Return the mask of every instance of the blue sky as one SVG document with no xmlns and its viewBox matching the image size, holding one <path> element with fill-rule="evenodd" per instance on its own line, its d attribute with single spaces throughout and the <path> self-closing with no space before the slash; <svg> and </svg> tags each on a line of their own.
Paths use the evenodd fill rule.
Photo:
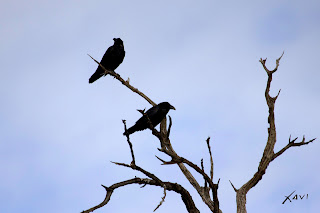
<svg viewBox="0 0 320 213">
<path fill-rule="evenodd" d="M 100 203 L 106 194 L 100 184 L 108 185 L 143 174 L 114 165 L 109 161 L 130 162 L 130 152 L 124 137 L 122 119 L 126 119 L 130 127 L 140 116 L 136 109 L 150 108 L 147 102 L 121 85 L 116 79 L 106 77 L 89 86 L 88 80 L 97 66 L 86 54 L 100 60 L 108 47 L 113 44 L 113 37 L 123 38 L 127 56 L 116 71 L 156 102 L 169 101 L 177 110 L 169 113 L 173 119 L 171 141 L 176 151 L 181 155 L 199 164 L 202 157 L 209 168 L 205 139 L 211 135 L 214 160 L 214 181 L 221 179 L 218 191 L 222 212 L 236 212 L 235 194 L 229 183 L 229 179 L 238 188 L 250 178 L 257 169 L 267 138 L 267 108 L 264 97 L 267 76 L 259 62 L 259 58 L 268 58 L 267 65 L 271 70 L 275 65 L 275 59 L 285 52 L 271 86 L 271 95 L 282 89 L 275 108 L 277 135 L 276 152 L 287 144 L 289 136 L 301 138 L 305 133 L 307 139 L 320 137 L 319 86 L 320 75 L 318 69 L 320 42 L 320 1 L 160 1 L 118 1 L 3 1 L 0 9 L 1 37 L 0 63 L 1 73 L 0 95 L 1 99 L 0 114 L 0 200 L 2 212 L 57 213 L 79 212 Z M 247 194 L 247 212 L 316 212 L 320 208 L 319 177 L 319 140 L 312 144 L 298 148 L 293 148 L 271 163 L 261 182 Z M 158 143 L 148 130 L 131 136 L 138 165 L 156 174 L 165 181 L 179 182 L 191 192 L 200 212 L 209 212 L 195 191 L 181 174 L 177 166 L 161 166 L 155 155 L 167 158 L 157 151 Z M 130 186 L 116 191 L 108 205 L 95 212 L 147 212 L 151 212 L 158 204 L 163 193 L 161 188 Z M 185 207 L 177 194 L 169 192 L 165 202 L 156 212 L 185 212 Z M 282 205 L 284 198 L 295 190 L 298 195 L 308 194 L 308 200 L 299 200 Z M 201 184 L 203 179 L 194 173 Z"/>
</svg>

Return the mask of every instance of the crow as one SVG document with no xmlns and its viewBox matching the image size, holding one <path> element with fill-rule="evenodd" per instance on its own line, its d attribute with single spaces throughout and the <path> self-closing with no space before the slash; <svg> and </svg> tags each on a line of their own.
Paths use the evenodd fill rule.
<svg viewBox="0 0 320 213">
<path fill-rule="evenodd" d="M 122 62 L 125 56 L 124 46 L 123 45 L 123 41 L 119 38 L 113 38 L 114 42 L 113 46 L 110 46 L 105 53 L 100 63 L 102 66 L 108 70 L 114 71 Z M 105 72 L 104 71 L 99 65 L 98 67 L 93 75 L 90 77 L 89 82 L 90 83 L 92 83 L 97 80 L 104 75 Z"/>
<path fill-rule="evenodd" d="M 154 128 L 155 127 L 166 117 L 166 115 L 170 109 L 176 110 L 175 109 L 175 107 L 174 107 L 167 102 L 163 102 L 151 108 L 145 113 L 149 118 Z M 127 132 L 124 132 L 123 135 L 129 135 L 137 131 L 145 130 L 145 129 L 149 128 L 148 119 L 144 114 L 135 124 L 135 125 L 128 129 Z"/>
</svg>

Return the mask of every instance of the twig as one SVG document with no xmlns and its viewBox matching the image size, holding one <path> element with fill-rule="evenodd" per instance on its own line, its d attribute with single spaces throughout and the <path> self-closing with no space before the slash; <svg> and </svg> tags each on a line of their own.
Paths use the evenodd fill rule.
<svg viewBox="0 0 320 213">
<path fill-rule="evenodd" d="M 210 177 L 212 181 L 213 179 L 213 159 L 211 151 L 210 142 L 210 137 L 208 137 L 206 141 L 207 143 L 208 148 L 210 157 L 210 166 L 211 164 L 210 171 Z"/>
<path fill-rule="evenodd" d="M 113 163 L 117 165 L 131 168 L 134 170 L 140 171 L 141 172 L 147 176 L 148 177 L 160 183 L 160 184 L 164 184 L 163 183 L 158 177 L 151 173 L 136 165 L 130 165 L 122 163 L 114 162 L 110 161 Z"/>
<path fill-rule="evenodd" d="M 229 181 L 235 192 L 239 191 L 238 190 L 238 189 L 235 188 L 235 187 L 230 180 Z"/>
<path fill-rule="evenodd" d="M 154 156 L 163 163 L 163 165 L 167 162 L 165 161 L 159 157 L 158 156 Z"/>
<path fill-rule="evenodd" d="M 201 169 L 204 173 L 204 168 L 203 159 L 201 159 Z M 207 188 L 207 182 L 205 178 L 204 179 L 204 187 Z"/>
<path fill-rule="evenodd" d="M 114 190 L 114 189 L 118 188 L 122 186 L 128 185 L 133 183 L 137 183 L 141 181 L 142 183 L 142 179 L 138 178 L 134 178 L 129 180 L 120 182 L 112 185 L 113 186 L 107 187 L 103 185 L 102 185 L 106 190 L 107 192 L 104 200 L 99 204 L 87 210 L 80 212 L 83 213 L 89 213 L 95 211 L 97 209 L 102 207 L 107 204 L 110 200 L 112 194 Z"/>
<path fill-rule="evenodd" d="M 271 71 L 267 68 L 265 64 L 267 59 L 267 58 L 263 60 L 261 57 L 260 60 L 259 60 L 263 66 L 263 67 L 269 76 L 269 74 L 272 74 L 277 71 L 278 67 L 279 67 L 279 63 L 281 59 L 284 54 L 284 50 L 282 54 L 276 61 L 276 67 Z"/>
<path fill-rule="evenodd" d="M 172 120 L 170 115 L 168 116 L 169 118 L 169 125 L 167 133 L 167 138 L 169 138 L 172 124 Z"/>
<path fill-rule="evenodd" d="M 166 186 L 165 184 L 163 188 L 164 190 L 164 195 L 161 200 L 157 207 L 154 209 L 154 212 L 162 205 L 165 200 L 166 196 Z"/>
<path fill-rule="evenodd" d="M 163 165 L 165 165 L 177 163 L 185 163 L 189 166 L 195 170 L 204 177 L 204 178 L 208 183 L 210 188 L 213 189 L 216 187 L 215 185 L 207 174 L 195 164 L 185 158 L 181 157 L 176 154 L 171 153 L 165 150 L 160 150 L 165 153 L 172 157 L 172 160 L 168 162 L 163 162 Z"/>
<path fill-rule="evenodd" d="M 129 145 L 131 153 L 132 159 L 132 160 L 131 164 L 135 165 L 135 159 L 133 149 L 132 143 L 130 141 L 129 134 L 128 134 L 124 134 L 126 135 L 127 141 Z M 122 120 L 122 121 L 124 125 L 124 127 L 125 133 L 127 133 L 126 120 Z"/>
</svg>

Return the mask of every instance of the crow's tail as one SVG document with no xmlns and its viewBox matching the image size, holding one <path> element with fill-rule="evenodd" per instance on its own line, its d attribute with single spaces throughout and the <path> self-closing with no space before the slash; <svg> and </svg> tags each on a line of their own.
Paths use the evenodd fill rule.
<svg viewBox="0 0 320 213">
<path fill-rule="evenodd" d="M 122 134 L 124 135 L 129 135 L 139 130 L 138 129 L 135 125 L 133 126 L 127 130 L 127 131 Z"/>
<path fill-rule="evenodd" d="M 102 69 L 99 67 L 98 67 L 95 73 L 90 77 L 89 82 L 90 83 L 92 83 L 97 80 L 101 77 L 102 77 L 104 73 Z"/>
</svg>

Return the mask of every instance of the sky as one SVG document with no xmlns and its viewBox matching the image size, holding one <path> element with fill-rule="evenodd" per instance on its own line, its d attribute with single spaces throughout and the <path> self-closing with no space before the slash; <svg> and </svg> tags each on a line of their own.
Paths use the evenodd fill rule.
<svg viewBox="0 0 320 213">
<path fill-rule="evenodd" d="M 147 1 L 143 0 L 93 1 L 58 0 L 54 1 L 19 1 L 2 1 L 0 9 L 0 68 L 1 72 L 0 97 L 0 194 L 1 212 L 8 213 L 28 212 L 33 213 L 61 213 L 80 212 L 100 203 L 104 199 L 105 191 L 100 185 L 108 185 L 135 177 L 146 177 L 141 173 L 112 164 L 111 161 L 131 163 L 130 149 L 123 134 L 122 118 L 127 120 L 127 125 L 131 127 L 140 116 L 136 109 L 148 109 L 151 105 L 108 75 L 89 85 L 88 80 L 98 66 L 87 54 L 100 61 L 107 48 L 113 44 L 113 38 L 122 38 L 126 53 L 124 61 L 116 70 L 119 74 L 157 103 L 168 101 L 178 110 L 168 112 L 172 119 L 171 142 L 177 153 L 199 165 L 202 157 L 209 173 L 209 158 L 205 140 L 210 135 L 214 162 L 214 183 L 220 178 L 218 194 L 222 212 L 236 212 L 235 193 L 230 184 L 230 179 L 237 189 L 250 179 L 257 170 L 267 139 L 267 122 L 268 110 L 264 96 L 267 76 L 260 63 L 259 58 L 267 58 L 267 67 L 273 69 L 277 58 L 285 51 L 278 70 L 274 75 L 270 94 L 275 95 L 281 89 L 275 108 L 275 117 L 277 132 L 276 152 L 288 143 L 289 136 L 310 139 L 320 137 L 319 60 L 320 38 L 320 2 L 315 0 L 299 1 L 278 0 L 262 1 L 189 1 Z M 247 212 L 318 212 L 320 195 L 320 175 L 319 138 L 314 143 L 300 147 L 293 147 L 271 163 L 262 179 L 247 195 Z M 210 211 L 176 165 L 164 166 L 154 155 L 170 160 L 158 151 L 159 143 L 148 129 L 131 135 L 137 165 L 155 174 L 164 181 L 178 182 L 189 190 L 200 212 L 205 213 Z M 115 191 L 109 204 L 94 212 L 152 212 L 164 195 L 160 187 L 131 185 Z M 168 191 L 166 200 L 156 212 L 187 212 L 178 194 Z M 308 195 L 308 199 L 293 200 L 282 205 L 284 198 L 294 191 L 298 195 Z M 190 169 L 202 185 L 203 179 Z"/>
</svg>

